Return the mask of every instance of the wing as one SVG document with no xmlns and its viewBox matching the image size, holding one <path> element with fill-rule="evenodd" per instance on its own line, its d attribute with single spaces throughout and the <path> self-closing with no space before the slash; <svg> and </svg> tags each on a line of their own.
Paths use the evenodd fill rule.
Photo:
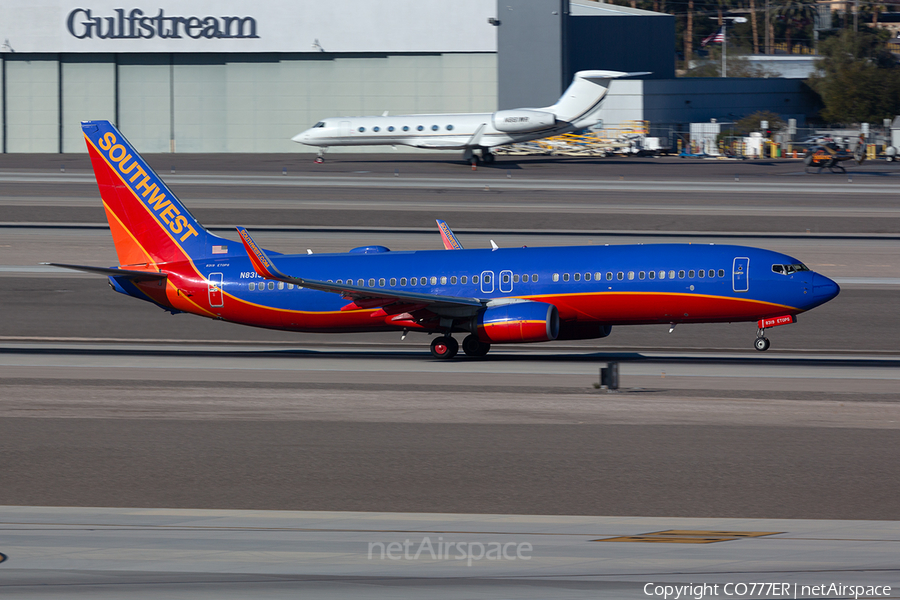
<svg viewBox="0 0 900 600">
<path fill-rule="evenodd" d="M 239 233 L 256 272 L 262 277 L 293 284 L 309 289 L 339 294 L 345 299 L 352 300 L 353 304 L 346 308 L 371 308 L 398 303 L 412 304 L 438 311 L 442 308 L 468 308 L 473 315 L 479 309 L 485 306 L 485 302 L 477 298 L 451 296 L 358 286 L 290 276 L 278 269 L 268 255 L 254 242 L 245 228 L 237 227 Z"/>
<path fill-rule="evenodd" d="M 453 232 L 445 221 L 438 219 L 436 221 L 441 234 L 444 247 L 448 250 L 461 250 L 463 248 Z"/>
</svg>

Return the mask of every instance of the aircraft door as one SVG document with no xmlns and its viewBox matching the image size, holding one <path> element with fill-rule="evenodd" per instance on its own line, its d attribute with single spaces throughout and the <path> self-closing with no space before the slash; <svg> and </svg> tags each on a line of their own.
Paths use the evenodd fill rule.
<svg viewBox="0 0 900 600">
<path fill-rule="evenodd" d="M 209 304 L 211 308 L 222 307 L 224 299 L 222 290 L 223 286 L 223 273 L 210 273 L 208 279 L 208 290 Z"/>
<path fill-rule="evenodd" d="M 483 271 L 481 274 L 481 293 L 492 293 L 494 290 L 494 275 L 493 271 Z"/>
<path fill-rule="evenodd" d="M 512 271 L 508 270 L 502 270 L 499 275 L 499 286 L 500 292 L 504 293 L 508 293 L 512 292 L 513 286 L 513 276 Z"/>
<path fill-rule="evenodd" d="M 745 257 L 735 257 L 733 264 L 733 290 L 736 292 L 747 292 L 749 289 L 749 258 Z"/>
<path fill-rule="evenodd" d="M 339 137 L 350 137 L 350 125 L 351 125 L 350 121 L 340 121 L 339 126 Z"/>
</svg>

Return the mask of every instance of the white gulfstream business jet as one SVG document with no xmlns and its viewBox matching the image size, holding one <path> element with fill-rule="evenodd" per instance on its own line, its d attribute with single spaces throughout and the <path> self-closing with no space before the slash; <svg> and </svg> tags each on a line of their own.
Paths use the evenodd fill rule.
<svg viewBox="0 0 900 600">
<path fill-rule="evenodd" d="M 599 108 L 612 79 L 647 74 L 597 70 L 577 72 L 570 86 L 553 106 L 542 108 L 524 108 L 485 113 L 356 117 L 337 117 L 324 119 L 309 129 L 295 136 L 291 140 L 320 148 L 315 162 L 323 162 L 324 151 L 330 146 L 405 145 L 426 149 L 443 150 L 463 150 L 465 161 L 477 161 L 476 149 L 485 162 L 493 162 L 493 155 L 489 149 L 495 146 L 526 141 L 582 130 L 599 122 Z"/>
</svg>

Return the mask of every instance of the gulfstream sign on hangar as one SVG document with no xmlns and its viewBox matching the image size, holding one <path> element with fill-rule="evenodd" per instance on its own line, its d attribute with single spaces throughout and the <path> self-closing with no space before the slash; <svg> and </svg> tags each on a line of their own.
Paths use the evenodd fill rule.
<svg viewBox="0 0 900 600">
<path fill-rule="evenodd" d="M 380 0 L 376 3 L 369 0 L 270 0 L 254 3 L 235 0 L 183 0 L 146 3 L 140 0 L 125 4 L 118 0 L 0 0 L 0 38 L 16 53 L 152 53 L 157 52 L 324 53 L 495 52 L 497 48 L 496 29 L 487 22 L 496 12 L 496 4 L 482 0 L 455 0 L 451 11 L 444 0 Z"/>
</svg>

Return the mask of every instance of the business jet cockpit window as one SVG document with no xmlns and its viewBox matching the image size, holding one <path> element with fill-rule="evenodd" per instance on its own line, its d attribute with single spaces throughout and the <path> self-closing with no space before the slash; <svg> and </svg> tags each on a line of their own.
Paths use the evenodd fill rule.
<svg viewBox="0 0 900 600">
<path fill-rule="evenodd" d="M 784 265 L 778 264 L 772 265 L 772 271 L 776 273 L 787 275 L 792 274 L 796 272 L 809 271 L 810 269 L 805 265 L 801 263 L 794 264 L 788 264 Z"/>
<path fill-rule="evenodd" d="M 325 123 L 324 121 L 320 121 L 313 126 L 313 128 L 323 128 L 325 127 Z"/>
</svg>

